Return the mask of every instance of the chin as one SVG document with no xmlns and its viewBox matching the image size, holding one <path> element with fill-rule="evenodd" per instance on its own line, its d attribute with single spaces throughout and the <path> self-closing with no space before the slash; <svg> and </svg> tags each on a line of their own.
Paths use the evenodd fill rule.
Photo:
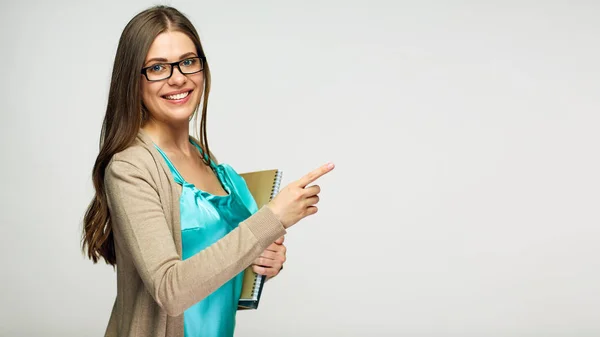
<svg viewBox="0 0 600 337">
<path fill-rule="evenodd" d="M 166 109 L 164 110 L 166 115 L 170 120 L 180 122 L 184 121 L 188 122 L 193 115 L 194 110 L 193 108 L 189 108 L 187 109 L 174 110 L 172 109 Z"/>
<path fill-rule="evenodd" d="M 174 106 L 170 104 L 163 105 L 163 112 L 167 115 L 169 119 L 176 121 L 188 121 L 192 117 L 195 110 L 199 103 L 191 100 L 184 105 L 178 106 Z"/>
</svg>

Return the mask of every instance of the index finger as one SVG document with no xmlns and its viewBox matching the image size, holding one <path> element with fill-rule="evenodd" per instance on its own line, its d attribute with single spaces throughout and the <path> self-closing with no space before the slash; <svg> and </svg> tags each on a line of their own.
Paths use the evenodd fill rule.
<svg viewBox="0 0 600 337">
<path fill-rule="evenodd" d="M 334 168 L 334 164 L 332 163 L 328 163 L 310 172 L 297 181 L 300 187 L 304 188 L 325 174 L 329 172 Z"/>
</svg>

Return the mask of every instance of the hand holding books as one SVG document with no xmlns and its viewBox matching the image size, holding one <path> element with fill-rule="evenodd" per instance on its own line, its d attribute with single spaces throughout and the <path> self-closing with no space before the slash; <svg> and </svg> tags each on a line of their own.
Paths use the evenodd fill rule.
<svg viewBox="0 0 600 337">
<path fill-rule="evenodd" d="M 331 162 L 318 168 L 296 181 L 289 184 L 279 191 L 279 192 L 267 205 L 271 210 L 279 219 L 285 228 L 289 228 L 302 219 L 310 215 L 315 214 L 318 210 L 316 206 L 319 200 L 320 187 L 318 185 L 308 186 L 319 178 L 334 169 L 334 165 Z"/>
<path fill-rule="evenodd" d="M 333 164 L 328 164 L 314 170 L 297 181 L 291 183 L 280 190 L 282 171 L 277 169 L 241 173 L 259 208 L 263 206 L 269 207 L 287 229 L 303 218 L 317 212 L 318 194 L 320 190 L 320 186 L 307 186 L 334 168 Z M 253 266 L 248 266 L 244 273 L 241 295 L 238 304 L 238 309 L 242 310 L 258 308 L 264 284 L 266 277 L 256 272 Z M 283 237 L 275 243 L 280 240 L 283 244 Z"/>
</svg>

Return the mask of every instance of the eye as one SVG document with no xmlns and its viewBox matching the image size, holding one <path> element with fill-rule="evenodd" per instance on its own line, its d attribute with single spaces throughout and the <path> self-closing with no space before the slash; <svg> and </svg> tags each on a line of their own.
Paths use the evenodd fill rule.
<svg viewBox="0 0 600 337">
<path fill-rule="evenodd" d="M 151 72 L 155 72 L 155 73 L 163 71 L 165 69 L 164 65 L 160 64 L 156 64 L 152 66 L 148 69 Z"/>
<path fill-rule="evenodd" d="M 181 64 L 182 65 L 185 67 L 189 67 L 193 65 L 196 61 L 196 59 L 186 59 L 182 61 Z"/>
</svg>

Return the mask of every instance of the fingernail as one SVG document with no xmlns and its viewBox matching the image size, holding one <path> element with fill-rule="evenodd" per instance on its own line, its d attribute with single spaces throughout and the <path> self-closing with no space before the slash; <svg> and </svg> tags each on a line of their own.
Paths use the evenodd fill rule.
<svg viewBox="0 0 600 337">
<path fill-rule="evenodd" d="M 331 169 L 332 167 L 333 169 L 334 165 L 333 163 L 329 163 L 327 166 L 327 168 Z"/>
</svg>

